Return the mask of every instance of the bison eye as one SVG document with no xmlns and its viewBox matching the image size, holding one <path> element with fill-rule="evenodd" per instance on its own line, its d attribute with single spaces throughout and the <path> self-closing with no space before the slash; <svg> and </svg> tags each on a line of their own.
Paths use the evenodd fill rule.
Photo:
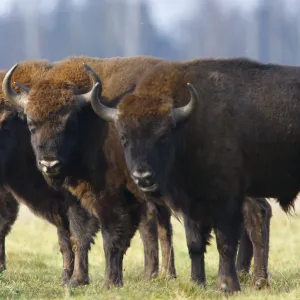
<svg viewBox="0 0 300 300">
<path fill-rule="evenodd" d="M 7 120 L 4 120 L 1 125 L 1 131 L 9 131 L 9 125 Z"/>
<path fill-rule="evenodd" d="M 164 142 L 167 141 L 168 137 L 169 139 L 169 134 L 168 133 L 163 135 L 162 135 L 159 140 L 160 142 Z"/>
<path fill-rule="evenodd" d="M 34 134 L 35 132 L 35 127 L 36 127 L 34 123 L 31 119 L 27 117 L 27 125 L 31 134 Z"/>
</svg>

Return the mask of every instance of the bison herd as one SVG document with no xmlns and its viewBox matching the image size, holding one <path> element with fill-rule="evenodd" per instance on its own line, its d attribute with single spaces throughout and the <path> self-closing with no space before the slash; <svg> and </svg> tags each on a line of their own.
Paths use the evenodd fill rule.
<svg viewBox="0 0 300 300">
<path fill-rule="evenodd" d="M 177 277 L 172 240 L 171 211 L 182 215 L 191 265 L 191 280 L 205 286 L 206 280 L 204 255 L 213 229 L 216 237 L 219 260 L 217 288 L 225 292 L 240 291 L 238 273 L 248 273 L 254 256 L 253 283 L 258 289 L 269 285 L 268 261 L 271 208 L 265 198 L 275 198 L 286 213 L 291 210 L 300 187 L 300 68 L 260 63 L 246 59 L 203 59 L 181 62 L 172 62 L 157 58 L 143 56 L 103 59 L 80 56 L 67 58 L 53 63 L 43 60 L 24 61 L 1 73 L 0 112 L 0 269 L 5 270 L 5 238 L 17 217 L 19 203 L 25 204 L 32 212 L 56 226 L 59 245 L 63 260 L 62 282 L 73 287 L 89 284 L 88 253 L 97 231 L 101 230 L 105 257 L 105 285 L 109 287 L 123 284 L 123 258 L 137 229 L 140 233 L 144 248 L 144 273 L 146 280 L 155 277 L 159 271 L 158 239 L 162 252 L 161 273 L 169 277 Z"/>
</svg>

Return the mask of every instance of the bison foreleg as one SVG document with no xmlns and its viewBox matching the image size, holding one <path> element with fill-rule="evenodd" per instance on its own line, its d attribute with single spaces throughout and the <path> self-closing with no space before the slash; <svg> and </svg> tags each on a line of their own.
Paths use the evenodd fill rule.
<svg viewBox="0 0 300 300">
<path fill-rule="evenodd" d="M 269 249 L 270 220 L 272 215 L 272 210 L 269 204 L 266 199 L 262 198 L 246 198 L 243 209 L 245 226 L 246 230 L 253 245 L 254 257 L 254 263 L 253 282 L 255 286 L 259 289 L 269 285 L 268 261 Z"/>
<path fill-rule="evenodd" d="M 159 259 L 158 250 L 158 239 L 157 224 L 157 220 L 156 211 L 154 206 L 150 204 L 145 204 L 145 210 L 142 215 L 141 222 L 139 226 L 139 230 L 141 238 L 143 242 L 144 250 L 144 274 L 146 279 L 151 279 L 157 276 L 158 272 Z"/>
<path fill-rule="evenodd" d="M 184 221 L 186 237 L 187 245 L 189 254 L 191 261 L 191 280 L 201 285 L 205 286 L 206 282 L 205 266 L 205 262 L 204 255 L 206 251 L 206 247 L 209 243 L 211 227 L 205 225 L 200 223 L 196 223 L 190 220 L 188 217 L 184 216 Z"/>
<path fill-rule="evenodd" d="M 236 267 L 238 273 L 243 276 L 248 274 L 250 270 L 251 263 L 253 256 L 253 246 L 247 231 L 244 224 L 243 224 L 241 229 L 242 233 L 241 235 L 237 258 Z"/>
<path fill-rule="evenodd" d="M 84 285 L 89 283 L 88 265 L 88 252 L 90 249 L 92 243 L 94 243 L 94 237 L 99 229 L 99 223 L 97 219 L 89 214 L 80 204 L 75 202 L 74 205 L 69 206 L 68 215 L 70 224 L 71 240 L 73 248 L 74 256 L 74 270 L 69 282 L 70 287 L 75 287 L 80 285 Z"/>
<path fill-rule="evenodd" d="M 162 255 L 162 260 L 161 271 L 163 276 L 167 276 L 175 278 L 177 277 L 175 265 L 174 252 L 172 238 L 173 234 L 172 229 L 171 218 L 171 214 L 170 209 L 166 206 L 156 204 L 157 211 L 158 233 Z"/>
<path fill-rule="evenodd" d="M 74 256 L 70 239 L 70 234 L 69 230 L 61 226 L 57 226 L 57 232 L 60 249 L 60 250 L 62 254 L 63 262 L 62 279 L 62 283 L 66 285 L 69 281 L 72 275 L 74 267 Z"/>
<path fill-rule="evenodd" d="M 217 283 L 217 288 L 225 292 L 234 292 L 240 290 L 240 286 L 235 266 L 235 262 L 240 232 L 240 228 L 242 220 L 241 213 L 237 212 L 235 214 L 229 213 L 224 209 L 223 213 L 218 214 L 215 220 L 215 229 L 218 252 L 219 252 L 219 269 Z"/>
<path fill-rule="evenodd" d="M 130 242 L 137 229 L 141 219 L 141 204 L 137 202 L 134 196 L 126 190 L 124 192 L 124 196 L 120 193 L 117 201 L 114 207 L 107 207 L 107 210 L 103 212 L 103 216 L 99 218 L 102 220 L 101 226 L 106 263 L 105 282 L 105 286 L 109 288 L 115 285 L 119 286 L 123 285 L 123 257 L 130 244 Z M 112 203 L 115 201 L 109 199 L 107 198 L 108 203 Z M 109 212 L 108 209 L 112 209 Z M 114 197 L 117 196 L 115 193 Z"/>
</svg>

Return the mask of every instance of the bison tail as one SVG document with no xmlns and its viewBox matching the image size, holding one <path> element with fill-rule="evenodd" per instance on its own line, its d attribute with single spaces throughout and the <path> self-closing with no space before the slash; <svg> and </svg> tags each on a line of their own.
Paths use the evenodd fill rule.
<svg viewBox="0 0 300 300">
<path fill-rule="evenodd" d="M 295 205 L 296 197 L 293 198 L 289 197 L 281 197 L 277 199 L 276 198 L 276 202 L 278 202 L 283 211 L 291 216 L 295 214 Z"/>
</svg>

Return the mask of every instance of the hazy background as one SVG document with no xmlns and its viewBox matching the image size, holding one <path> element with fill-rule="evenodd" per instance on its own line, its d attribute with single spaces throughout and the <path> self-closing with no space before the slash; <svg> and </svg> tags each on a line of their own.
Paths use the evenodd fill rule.
<svg viewBox="0 0 300 300">
<path fill-rule="evenodd" d="M 300 0 L 25 0 L 0 0 L 0 34 L 1 44 L 0 69 L 8 68 L 13 64 L 21 60 L 31 58 L 45 58 L 51 61 L 59 60 L 71 55 L 85 55 L 101 57 L 126 56 L 141 54 L 157 56 L 169 59 L 188 59 L 198 57 L 228 57 L 245 56 L 264 62 L 272 62 L 296 65 L 300 65 Z"/>
</svg>

